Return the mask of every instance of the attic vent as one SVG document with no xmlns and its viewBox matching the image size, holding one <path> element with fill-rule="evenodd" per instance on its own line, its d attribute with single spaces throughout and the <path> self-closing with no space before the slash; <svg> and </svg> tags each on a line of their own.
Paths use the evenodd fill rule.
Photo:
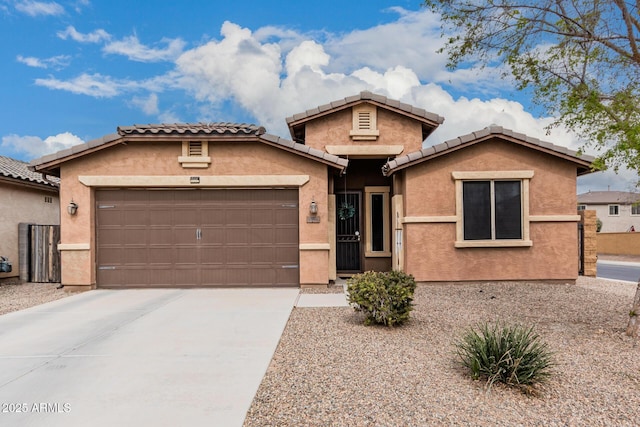
<svg viewBox="0 0 640 427">
<path fill-rule="evenodd" d="M 353 140 L 376 140 L 379 135 L 379 131 L 377 129 L 377 111 L 375 106 L 368 104 L 362 104 L 357 106 L 353 107 L 352 112 L 353 119 L 352 130 L 350 131 L 350 135 Z"/>
<path fill-rule="evenodd" d="M 372 125 L 371 112 L 369 111 L 358 111 L 357 114 L 358 126 L 358 130 L 370 130 L 372 129 Z"/>
<path fill-rule="evenodd" d="M 203 151 L 202 142 L 198 141 L 191 141 L 189 142 L 188 151 L 188 156 L 192 157 L 197 156 L 195 157 L 199 157 L 203 155 Z"/>
<path fill-rule="evenodd" d="M 211 157 L 209 156 L 208 145 L 208 141 L 182 141 L 182 155 L 177 158 L 183 168 L 208 168 L 211 163 Z"/>
</svg>

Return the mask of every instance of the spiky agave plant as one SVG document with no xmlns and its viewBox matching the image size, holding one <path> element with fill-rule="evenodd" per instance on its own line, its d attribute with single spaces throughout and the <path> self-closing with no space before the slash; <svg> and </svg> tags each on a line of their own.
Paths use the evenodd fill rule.
<svg viewBox="0 0 640 427">
<path fill-rule="evenodd" d="M 526 392 L 534 392 L 534 386 L 545 382 L 550 376 L 555 365 L 553 353 L 548 346 L 534 330 L 534 327 L 525 327 L 519 324 L 509 325 L 500 322 L 492 324 L 485 322 L 468 329 L 455 343 L 457 356 L 462 365 L 468 369 L 474 379 L 486 378 L 488 390 L 494 383 L 499 382 L 520 388 Z"/>
</svg>

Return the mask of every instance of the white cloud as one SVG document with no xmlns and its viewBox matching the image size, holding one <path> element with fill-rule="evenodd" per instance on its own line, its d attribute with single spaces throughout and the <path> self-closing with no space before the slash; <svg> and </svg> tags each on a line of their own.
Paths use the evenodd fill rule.
<svg viewBox="0 0 640 427">
<path fill-rule="evenodd" d="M 131 102 L 132 105 L 141 109 L 145 114 L 150 115 L 154 115 L 159 113 L 158 100 L 158 95 L 152 92 L 147 98 L 139 97 L 134 97 Z"/>
<path fill-rule="evenodd" d="M 161 43 L 167 46 L 163 48 L 151 48 L 141 44 L 136 35 L 132 35 L 121 40 L 112 42 L 106 45 L 103 49 L 104 52 L 110 54 L 117 54 L 126 56 L 131 60 L 141 62 L 151 62 L 168 61 L 176 59 L 183 51 L 185 43 L 182 39 L 170 39 L 162 38 Z"/>
<path fill-rule="evenodd" d="M 272 99 L 276 102 L 280 80 L 280 74 L 282 70 L 280 48 L 272 43 L 260 44 L 252 35 L 250 30 L 241 28 L 235 24 L 225 21 L 220 32 L 224 38 L 221 42 L 213 41 L 186 52 L 177 59 L 177 71 L 183 75 L 179 80 L 181 86 L 195 95 L 196 99 L 209 101 L 213 106 L 217 106 L 226 99 L 232 98 L 248 111 L 267 106 L 257 100 Z"/>
<path fill-rule="evenodd" d="M 69 38 L 77 42 L 84 43 L 98 43 L 102 41 L 110 40 L 111 35 L 102 29 L 98 29 L 90 33 L 81 33 L 76 30 L 74 26 L 69 26 L 63 31 L 57 32 L 57 36 L 61 39 L 65 40 Z"/>
<path fill-rule="evenodd" d="M 549 136 L 545 129 L 553 120 L 547 117 L 536 118 L 518 102 L 495 97 L 484 100 L 452 96 L 443 87 L 455 88 L 461 93 L 498 93 L 511 83 L 500 78 L 497 69 L 446 71 L 446 57 L 435 52 L 442 44 L 438 17 L 423 10 L 414 13 L 396 7 L 393 11 L 401 16 L 394 22 L 341 35 L 323 34 L 303 34 L 289 29 L 269 26 L 252 31 L 230 22 L 222 24 L 219 39 L 210 41 L 184 52 L 185 43 L 181 39 L 163 40 L 155 47 L 144 46 L 135 35 L 106 45 L 104 52 L 125 55 L 133 61 L 175 61 L 176 67 L 172 72 L 140 81 L 120 80 L 99 74 L 84 74 L 66 81 L 50 78 L 36 80 L 37 85 L 97 97 L 112 97 L 131 92 L 138 92 L 129 103 L 150 115 L 156 115 L 164 122 L 178 121 L 184 111 L 178 107 L 160 112 L 158 95 L 166 90 L 183 90 L 192 96 L 196 105 L 190 105 L 191 111 L 200 111 L 196 120 L 211 121 L 233 120 L 237 109 L 228 109 L 229 105 L 241 108 L 271 133 L 288 137 L 285 117 L 366 90 L 373 91 L 444 116 L 446 122 L 428 139 L 427 144 L 435 144 L 495 124 L 551 142 L 577 149 L 582 144 L 574 135 L 561 129 L 553 129 Z M 69 26 L 62 36 L 85 42 L 107 40 L 107 36 L 94 32 L 94 36 L 80 34 Z M 611 172 L 582 178 L 582 182 L 602 184 L 629 177 L 611 177 Z"/>
<path fill-rule="evenodd" d="M 101 98 L 110 98 L 120 94 L 123 87 L 131 86 L 131 82 L 118 82 L 107 76 L 103 76 L 99 74 L 87 75 L 89 74 L 83 74 L 73 79 L 64 81 L 50 77 L 46 79 L 36 79 L 35 84 L 49 88 L 68 91 L 72 93 L 86 95 Z"/>
<path fill-rule="evenodd" d="M 64 12 L 64 8 L 59 4 L 55 2 L 44 2 L 29 0 L 23 0 L 16 2 L 15 7 L 18 11 L 26 14 L 33 17 L 43 15 L 62 15 Z"/>
<path fill-rule="evenodd" d="M 0 146 L 24 153 L 31 158 L 35 158 L 74 146 L 85 142 L 78 137 L 68 132 L 65 132 L 54 136 L 50 136 L 44 139 L 36 136 L 21 136 L 13 134 L 2 137 L 2 142 Z"/>
<path fill-rule="evenodd" d="M 60 55 L 48 58 L 25 57 L 21 55 L 17 55 L 17 61 L 31 67 L 47 69 L 48 68 L 57 68 L 55 69 L 63 68 L 69 65 L 70 59 L 69 55 Z"/>
</svg>

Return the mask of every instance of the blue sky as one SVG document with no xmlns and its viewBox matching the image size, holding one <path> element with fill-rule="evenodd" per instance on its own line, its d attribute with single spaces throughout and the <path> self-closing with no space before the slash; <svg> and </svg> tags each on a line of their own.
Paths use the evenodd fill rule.
<svg viewBox="0 0 640 427">
<path fill-rule="evenodd" d="M 288 138 L 285 117 L 367 89 L 426 109 L 445 117 L 445 122 L 427 142 L 433 144 L 494 124 L 576 149 L 582 142 L 561 128 L 547 135 L 544 128 L 553 118 L 541 117 L 526 95 L 515 91 L 496 69 L 445 69 L 446 58 L 436 52 L 442 43 L 439 17 L 421 8 L 418 0 L 320 1 L 166 1 L 78 0 L 64 1 L 0 0 L 0 38 L 5 42 L 0 54 L 0 101 L 3 113 L 0 122 L 0 154 L 27 161 L 116 131 L 116 127 L 139 123 L 184 122 L 248 122 L 265 126 L 268 132 Z M 618 174 L 598 173 L 580 179 L 578 191 L 615 189 L 629 190 L 635 177 L 627 173 Z"/>
</svg>

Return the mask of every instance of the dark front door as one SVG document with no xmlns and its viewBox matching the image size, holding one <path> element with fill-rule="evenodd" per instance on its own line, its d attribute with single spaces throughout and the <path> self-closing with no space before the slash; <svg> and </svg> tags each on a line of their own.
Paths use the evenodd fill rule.
<svg viewBox="0 0 640 427">
<path fill-rule="evenodd" d="M 337 239 L 336 257 L 337 255 L 336 266 L 338 272 L 361 272 L 361 192 L 349 192 L 336 195 L 336 227 Z"/>
</svg>

